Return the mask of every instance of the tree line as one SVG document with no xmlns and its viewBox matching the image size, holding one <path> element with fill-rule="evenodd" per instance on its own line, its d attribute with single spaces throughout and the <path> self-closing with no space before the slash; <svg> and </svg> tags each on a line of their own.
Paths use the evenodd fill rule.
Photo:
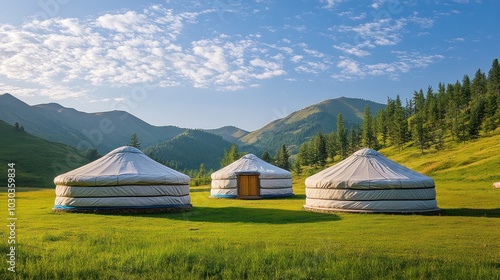
<svg viewBox="0 0 500 280">
<path fill-rule="evenodd" d="M 446 84 L 439 83 L 436 92 L 430 85 L 425 93 L 423 89 L 414 92 L 412 98 L 406 101 L 404 106 L 398 94 L 395 99 L 388 98 L 387 107 L 372 115 L 369 106 L 365 108 L 362 127 L 356 126 L 347 127 L 341 113 L 337 117 L 337 129 L 328 134 L 318 133 L 308 141 L 302 144 L 293 167 L 296 172 L 301 172 L 301 166 L 321 167 L 336 157 L 342 159 L 362 147 L 377 149 L 394 146 L 400 151 L 408 146 L 413 146 L 423 152 L 430 149 L 440 150 L 444 149 L 445 140 L 448 136 L 455 142 L 465 142 L 488 134 L 500 126 L 500 67 L 498 59 L 494 59 L 490 69 L 487 74 L 479 68 L 471 80 L 468 75 L 464 75 L 461 81 Z"/>
</svg>

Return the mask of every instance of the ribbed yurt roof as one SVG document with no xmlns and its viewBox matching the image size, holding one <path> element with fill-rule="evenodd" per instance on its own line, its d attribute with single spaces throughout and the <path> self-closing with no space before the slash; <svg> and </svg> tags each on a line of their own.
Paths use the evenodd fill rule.
<svg viewBox="0 0 500 280">
<path fill-rule="evenodd" d="M 86 165 L 55 177 L 54 182 L 57 185 L 80 186 L 143 185 L 156 184 L 160 185 L 175 184 L 188 184 L 190 180 L 189 176 L 174 170 L 159 163 L 153 160 L 136 148 L 128 146 L 124 146 L 113 150 L 102 157 Z"/>
<path fill-rule="evenodd" d="M 237 174 L 243 172 L 256 172 L 260 173 L 260 178 L 291 178 L 292 176 L 291 172 L 288 171 L 273 165 L 263 160 L 252 154 L 247 154 L 242 157 L 229 165 L 211 174 L 211 179 L 227 179 L 236 178 Z"/>
<path fill-rule="evenodd" d="M 363 189 L 380 189 L 403 188 L 427 188 L 434 187 L 434 182 L 432 178 L 416 172 L 397 163 L 391 160 L 374 150 L 366 148 L 356 152 L 349 157 L 333 166 L 311 176 L 306 179 L 305 183 L 308 188 L 340 188 Z"/>
</svg>

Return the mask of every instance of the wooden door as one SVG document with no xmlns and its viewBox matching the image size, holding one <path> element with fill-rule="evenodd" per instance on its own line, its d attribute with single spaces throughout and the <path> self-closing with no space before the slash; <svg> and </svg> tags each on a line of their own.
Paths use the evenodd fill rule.
<svg viewBox="0 0 500 280">
<path fill-rule="evenodd" d="M 238 176 L 238 197 L 243 198 L 256 198 L 260 196 L 260 192 L 259 175 L 243 175 L 243 174 Z"/>
</svg>

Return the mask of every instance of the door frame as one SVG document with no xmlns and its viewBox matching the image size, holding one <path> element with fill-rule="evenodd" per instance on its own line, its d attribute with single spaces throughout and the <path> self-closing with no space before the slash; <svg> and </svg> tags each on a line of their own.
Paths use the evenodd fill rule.
<svg viewBox="0 0 500 280">
<path fill-rule="evenodd" d="M 261 198 L 260 189 L 261 191 L 260 178 L 260 173 L 255 171 L 247 171 L 245 172 L 240 172 L 236 173 L 237 177 L 236 176 L 237 184 L 237 197 L 240 199 L 259 199 Z M 245 196 L 241 197 L 240 194 L 240 175 L 251 176 L 256 176 L 257 178 L 257 190 L 258 194 L 255 196 Z"/>
</svg>

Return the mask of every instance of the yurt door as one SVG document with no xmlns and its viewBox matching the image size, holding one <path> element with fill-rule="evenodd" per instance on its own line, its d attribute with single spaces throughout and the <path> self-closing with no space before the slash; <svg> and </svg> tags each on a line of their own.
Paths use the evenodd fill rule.
<svg viewBox="0 0 500 280">
<path fill-rule="evenodd" d="M 240 174 L 238 177 L 238 197 L 241 198 L 251 199 L 260 198 L 260 184 L 259 175 L 258 173 L 256 174 Z"/>
</svg>

